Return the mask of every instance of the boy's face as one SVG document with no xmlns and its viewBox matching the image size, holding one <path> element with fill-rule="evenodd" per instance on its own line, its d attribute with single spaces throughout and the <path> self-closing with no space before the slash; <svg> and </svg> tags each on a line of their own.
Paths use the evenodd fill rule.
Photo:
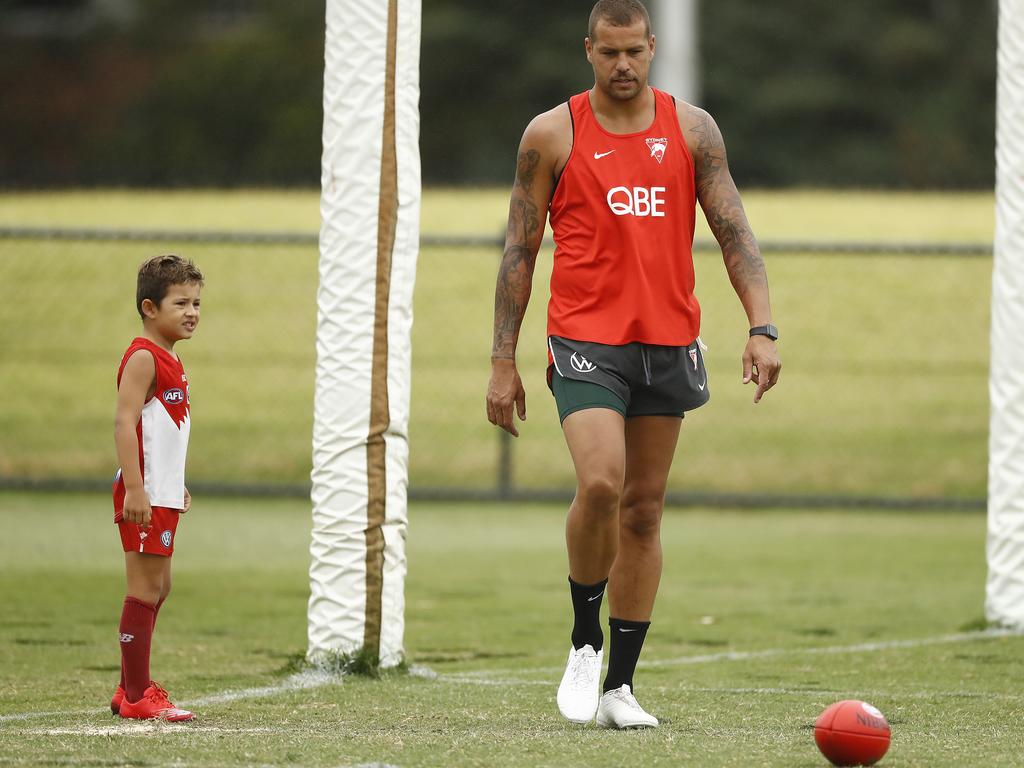
<svg viewBox="0 0 1024 768">
<path fill-rule="evenodd" d="M 170 285 L 166 295 L 158 307 L 149 300 L 143 302 L 143 311 L 152 328 L 162 336 L 171 342 L 191 338 L 200 319 L 200 285 L 196 283 Z"/>
</svg>

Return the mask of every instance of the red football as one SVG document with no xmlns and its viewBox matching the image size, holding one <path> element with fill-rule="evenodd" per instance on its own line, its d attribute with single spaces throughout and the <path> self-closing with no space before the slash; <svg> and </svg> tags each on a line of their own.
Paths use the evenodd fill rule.
<svg viewBox="0 0 1024 768">
<path fill-rule="evenodd" d="M 882 713 L 876 708 L 865 702 L 856 700 L 845 700 L 833 704 L 826 708 L 815 722 L 814 734 L 817 745 L 824 756 L 835 766 L 871 766 L 884 756 L 890 745 L 890 726 Z"/>
</svg>

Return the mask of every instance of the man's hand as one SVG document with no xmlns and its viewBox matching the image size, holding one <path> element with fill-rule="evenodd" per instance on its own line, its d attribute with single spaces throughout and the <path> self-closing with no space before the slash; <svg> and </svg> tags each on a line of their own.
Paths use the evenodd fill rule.
<svg viewBox="0 0 1024 768">
<path fill-rule="evenodd" d="M 190 510 L 192 501 L 189 491 L 188 491 L 187 486 L 184 490 L 184 506 L 182 510 L 180 510 L 180 514 L 186 513 Z"/>
<path fill-rule="evenodd" d="M 782 367 L 775 342 L 766 336 L 758 335 L 749 338 L 743 354 L 743 385 L 752 381 L 758 385 L 754 397 L 754 403 L 759 403 L 764 393 L 776 384 Z"/>
<path fill-rule="evenodd" d="M 505 430 L 515 437 L 520 435 L 513 422 L 513 406 L 521 421 L 526 421 L 526 400 L 525 391 L 514 361 L 509 359 L 494 359 L 492 363 L 492 370 L 486 398 L 487 416 L 489 421 Z"/>
<path fill-rule="evenodd" d="M 145 529 L 150 527 L 152 510 L 148 496 L 144 489 L 132 490 L 126 489 L 123 511 L 123 516 L 125 520 L 139 525 Z"/>
</svg>

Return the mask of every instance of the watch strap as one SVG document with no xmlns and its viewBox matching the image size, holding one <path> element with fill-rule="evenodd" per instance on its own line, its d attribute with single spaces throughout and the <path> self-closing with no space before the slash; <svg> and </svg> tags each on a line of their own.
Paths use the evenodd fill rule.
<svg viewBox="0 0 1024 768">
<path fill-rule="evenodd" d="M 779 335 L 777 327 L 771 323 L 763 325 L 752 327 L 749 332 L 749 336 L 763 335 L 768 337 L 774 341 L 778 339 Z"/>
</svg>

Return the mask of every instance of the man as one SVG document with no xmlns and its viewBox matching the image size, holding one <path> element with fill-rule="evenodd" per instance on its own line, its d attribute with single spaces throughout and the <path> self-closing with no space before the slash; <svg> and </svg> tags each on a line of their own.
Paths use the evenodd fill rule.
<svg viewBox="0 0 1024 768">
<path fill-rule="evenodd" d="M 722 134 L 708 113 L 648 86 L 648 71 L 656 48 L 647 11 L 639 0 L 600 0 L 592 10 L 584 49 L 595 73 L 594 87 L 531 121 L 522 138 L 511 201 L 505 251 L 497 278 L 491 375 L 487 396 L 488 420 L 518 437 L 513 411 L 526 420 L 525 392 L 516 367 L 515 352 L 548 210 L 556 243 L 548 314 L 549 378 L 576 473 L 577 489 L 566 522 L 570 590 L 574 613 L 572 645 L 557 699 L 560 712 L 571 721 L 615 728 L 654 727 L 659 721 L 641 708 L 633 693 L 633 674 L 649 624 L 662 569 L 660 526 L 667 480 L 684 412 L 704 404 L 709 396 L 699 337 L 700 309 L 695 297 L 692 252 L 695 205 L 698 201 L 720 245 L 727 271 L 752 327 L 743 354 L 743 383 L 756 383 L 755 404 L 777 381 L 780 369 L 764 265 L 728 168 Z M 606 681 L 598 686 L 604 649 L 599 607 L 606 585 L 609 599 L 610 652 Z"/>
</svg>

